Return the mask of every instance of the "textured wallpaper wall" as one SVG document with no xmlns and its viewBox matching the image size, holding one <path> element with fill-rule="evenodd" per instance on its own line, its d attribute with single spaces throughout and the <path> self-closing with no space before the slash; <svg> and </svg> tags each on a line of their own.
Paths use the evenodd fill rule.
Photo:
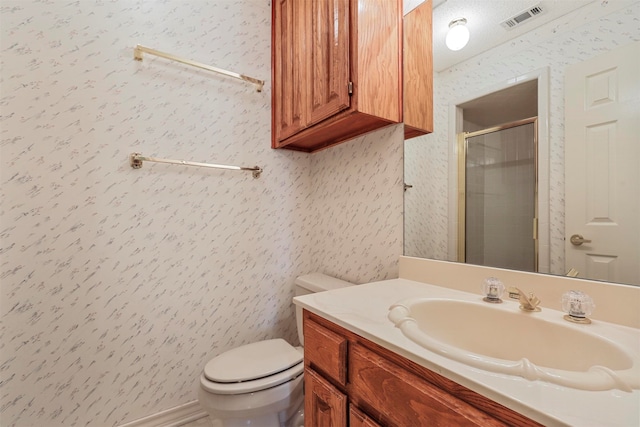
<svg viewBox="0 0 640 427">
<path fill-rule="evenodd" d="M 312 194 L 313 206 L 309 220 L 313 229 L 310 252 L 313 269 L 357 283 L 362 283 L 398 277 L 398 254 L 402 254 L 403 246 L 402 234 L 403 226 L 403 151 L 404 125 L 393 125 L 346 143 L 311 155 L 313 174 Z"/>
<path fill-rule="evenodd" d="M 394 126 L 313 155 L 270 149 L 270 1 L 264 0 L 177 1 L 117 0 L 102 1 L 2 0 L 1 7 L 1 238 L 0 421 L 1 426 L 114 426 L 195 400 L 198 375 L 208 359 L 234 346 L 274 336 L 296 341 L 292 293 L 294 277 L 317 269 L 357 283 L 397 276 L 397 260 L 402 251 L 402 133 Z M 149 55 L 141 62 L 133 61 L 133 48 L 137 43 L 268 81 L 262 94 L 251 85 Z M 135 150 L 149 156 L 264 167 L 261 179 L 246 173 L 147 163 L 139 170 L 130 169 L 127 156 Z"/>
<path fill-rule="evenodd" d="M 405 253 L 415 256 L 446 260 L 448 247 L 447 226 L 449 220 L 448 205 L 448 182 L 449 107 L 457 102 L 483 90 L 538 69 L 550 67 L 550 118 L 549 122 L 550 160 L 549 188 L 550 196 L 550 268 L 552 273 L 565 274 L 564 257 L 564 72 L 566 66 L 588 59 L 617 47 L 640 39 L 640 2 L 620 2 L 595 2 L 588 7 L 567 15 L 521 37 L 450 68 L 437 74 L 434 79 L 434 114 L 435 130 L 433 134 L 410 140 L 405 144 L 405 170 L 407 182 L 415 186 L 405 201 L 408 214 L 405 223 Z"/>
</svg>

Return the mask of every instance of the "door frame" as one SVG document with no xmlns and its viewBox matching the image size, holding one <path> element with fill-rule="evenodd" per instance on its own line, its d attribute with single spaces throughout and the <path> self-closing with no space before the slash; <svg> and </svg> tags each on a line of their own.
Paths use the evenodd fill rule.
<svg viewBox="0 0 640 427">
<path fill-rule="evenodd" d="M 538 126 L 537 131 L 538 139 L 537 166 L 538 186 L 538 273 L 550 273 L 550 235 L 549 186 L 550 152 L 549 135 L 549 94 L 550 74 L 549 67 L 544 67 L 486 88 L 450 104 L 449 111 L 449 139 L 448 143 L 449 159 L 448 163 L 449 167 L 448 228 L 448 260 L 457 261 L 458 223 L 459 219 L 458 204 L 459 197 L 458 190 L 458 164 L 459 158 L 458 135 L 463 133 L 463 109 L 460 105 L 528 81 L 537 80 L 538 94 Z"/>
</svg>

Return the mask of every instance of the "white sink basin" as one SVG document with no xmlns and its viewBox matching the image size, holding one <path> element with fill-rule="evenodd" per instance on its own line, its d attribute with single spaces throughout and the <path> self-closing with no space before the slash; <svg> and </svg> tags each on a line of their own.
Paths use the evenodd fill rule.
<svg viewBox="0 0 640 427">
<path fill-rule="evenodd" d="M 574 388 L 588 390 L 601 390 L 618 389 L 629 391 L 640 388 L 640 356 L 638 352 L 639 336 L 628 336 L 630 328 L 623 328 L 625 333 L 620 333 L 614 325 L 576 325 L 562 319 L 563 313 L 548 309 L 535 313 L 520 311 L 517 303 L 491 304 L 480 301 L 434 298 L 413 298 L 391 306 L 388 318 L 402 331 L 405 336 L 426 349 L 462 363 L 488 371 L 519 376 L 532 380 L 539 380 Z M 622 336 L 622 342 L 617 342 L 612 337 Z"/>
</svg>

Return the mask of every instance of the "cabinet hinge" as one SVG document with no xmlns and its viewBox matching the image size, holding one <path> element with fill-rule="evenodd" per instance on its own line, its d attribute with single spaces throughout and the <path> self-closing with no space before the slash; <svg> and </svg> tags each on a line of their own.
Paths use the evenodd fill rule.
<svg viewBox="0 0 640 427">
<path fill-rule="evenodd" d="M 348 82 L 348 94 L 351 95 L 353 94 L 353 84 L 352 82 Z"/>
</svg>

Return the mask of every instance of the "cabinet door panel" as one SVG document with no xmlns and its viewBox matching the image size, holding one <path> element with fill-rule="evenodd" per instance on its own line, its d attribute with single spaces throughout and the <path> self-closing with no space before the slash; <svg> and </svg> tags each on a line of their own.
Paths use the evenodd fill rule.
<svg viewBox="0 0 640 427">
<path fill-rule="evenodd" d="M 403 100 L 404 110 L 405 140 L 410 138 L 433 132 L 433 67 L 432 38 L 432 1 L 425 1 L 404 17 L 404 55 L 403 59 L 404 69 L 404 96 Z"/>
<path fill-rule="evenodd" d="M 305 369 L 305 400 L 304 417 L 305 427 L 347 427 L 347 400 L 346 396 L 317 374 L 313 370 Z"/>
<path fill-rule="evenodd" d="M 305 318 L 304 323 L 305 359 L 306 366 L 310 365 L 315 369 L 324 374 L 342 386 L 346 385 L 347 373 L 346 361 L 347 357 L 347 339 L 344 337 L 316 323 Z"/>
<path fill-rule="evenodd" d="M 277 141 L 282 140 L 294 134 L 305 126 L 303 89 L 306 62 L 300 60 L 305 48 L 303 33 L 305 26 L 304 20 L 305 16 L 299 0 L 274 0 L 273 15 L 273 41 L 274 45 L 273 66 L 274 73 L 273 78 L 274 99 L 279 101 L 273 103 L 273 124 Z"/>
<path fill-rule="evenodd" d="M 357 34 L 356 51 L 357 60 L 355 69 L 357 86 L 357 107 L 358 111 L 387 119 L 393 122 L 402 122 L 402 100 L 401 91 L 397 89 L 402 87 L 402 62 L 400 58 L 402 51 L 402 1 L 394 0 L 369 0 L 358 2 L 358 9 L 356 29 Z"/>
<path fill-rule="evenodd" d="M 317 123 L 349 107 L 350 99 L 348 91 L 349 73 L 349 31 L 350 25 L 349 0 L 304 0 L 308 7 L 308 20 L 311 33 L 307 52 L 310 56 L 309 84 L 310 94 L 310 125 Z"/>
</svg>

